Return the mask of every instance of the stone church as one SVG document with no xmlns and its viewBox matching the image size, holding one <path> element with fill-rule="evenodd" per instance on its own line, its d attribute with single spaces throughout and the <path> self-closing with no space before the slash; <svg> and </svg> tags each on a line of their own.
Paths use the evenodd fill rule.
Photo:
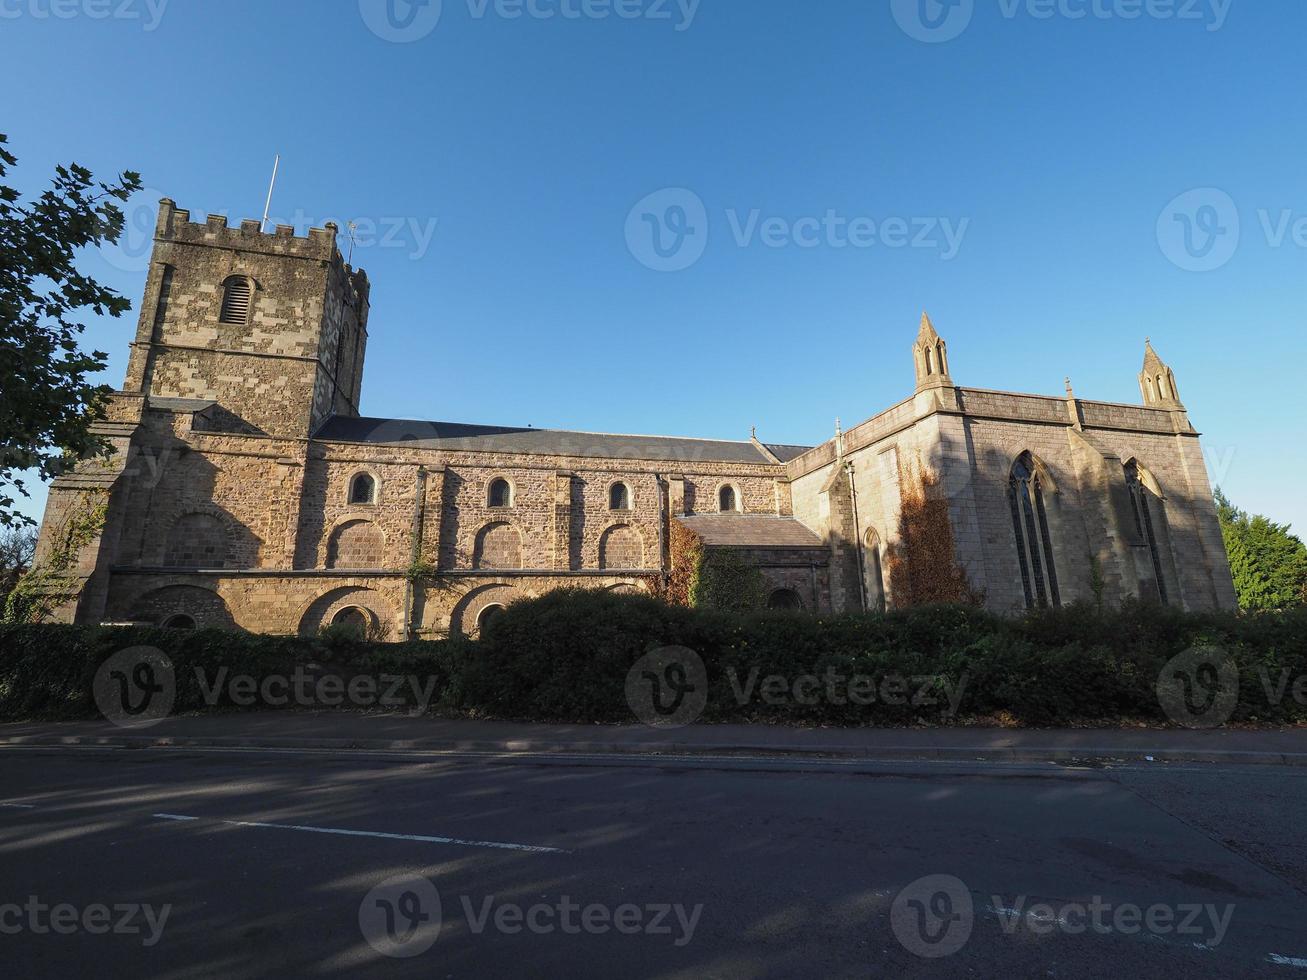
<svg viewBox="0 0 1307 980">
<path fill-rule="evenodd" d="M 1191 609 L 1232 608 L 1236 602 L 1198 435 L 1188 419 L 1173 373 L 1148 345 L 1140 379 L 1142 405 L 1064 398 L 957 386 L 948 346 L 924 315 L 911 351 L 916 387 L 903 401 L 813 447 L 742 441 L 607 434 L 367 417 L 361 412 L 371 284 L 339 254 L 334 224 L 298 237 L 291 226 L 264 233 L 256 220 L 230 227 L 220 215 L 199 222 L 164 198 L 126 379 L 98 430 L 117 450 L 109 459 L 81 464 L 51 486 L 41 546 L 46 551 L 73 515 L 104 505 L 104 529 L 80 554 L 81 593 L 61 614 L 75 622 L 148 622 L 176 628 L 217 627 L 305 635 L 342 622 L 391 639 L 473 633 L 507 603 L 563 586 L 660 592 L 676 559 L 671 539 L 689 531 L 705 549 L 736 549 L 763 572 L 771 606 L 824 612 L 874 610 L 920 601 L 936 580 L 952 579 L 997 612 L 1139 596 Z M 935 566 L 913 562 L 930 547 Z"/>
</svg>

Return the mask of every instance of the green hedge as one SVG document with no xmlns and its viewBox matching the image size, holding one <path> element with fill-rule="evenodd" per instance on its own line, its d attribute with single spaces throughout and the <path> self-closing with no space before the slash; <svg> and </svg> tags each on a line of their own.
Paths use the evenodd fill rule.
<svg viewBox="0 0 1307 980">
<path fill-rule="evenodd" d="M 1030 726 L 1134 722 L 1167 723 L 1155 687 L 1167 661 L 1194 646 L 1220 647 L 1239 668 L 1239 696 L 1232 722 L 1307 723 L 1307 708 L 1293 698 L 1293 679 L 1307 676 L 1307 610 L 1258 615 L 1198 614 L 1138 603 L 1101 614 L 1083 606 L 1047 611 L 1013 621 L 969 607 L 937 606 L 880 615 L 813 616 L 787 612 L 725 612 L 669 606 L 655 599 L 594 591 L 564 590 L 512 606 L 489 623 L 482 639 L 383 645 L 200 631 L 50 626 L 0 627 L 0 719 L 95 717 L 91 686 L 97 668 L 114 652 L 132 646 L 156 646 L 173 661 L 177 679 L 176 713 L 238 706 L 226 694 L 215 703 L 206 702 L 196 669 L 211 682 L 221 668 L 259 678 L 293 673 L 297 666 L 317 677 L 413 676 L 432 686 L 430 710 L 463 716 L 581 723 L 634 721 L 626 696 L 627 672 L 651 649 L 675 645 L 695 650 L 705 664 L 709 694 L 702 721 L 756 721 L 816 725 L 911 724 L 1001 720 Z M 902 695 L 897 703 L 858 704 L 826 697 L 824 685 L 813 704 L 783 696 L 765 700 L 760 685 L 769 678 L 867 678 L 876 691 Z M 1268 698 L 1264 685 L 1279 686 L 1282 676 L 1290 679 L 1283 699 Z M 955 715 L 944 706 L 948 695 L 965 682 Z M 742 702 L 736 690 L 756 678 L 753 694 Z M 911 703 L 924 697 L 939 699 L 937 704 Z M 896 676 L 906 679 L 906 689 L 894 687 Z M 406 704 L 418 700 L 404 687 Z"/>
<path fill-rule="evenodd" d="M 173 664 L 176 694 L 173 713 L 268 707 L 261 699 L 248 706 L 234 701 L 231 683 L 237 675 L 251 677 L 256 685 L 271 677 L 305 678 L 309 699 L 323 677 L 337 678 L 342 685 L 358 677 L 420 677 L 423 690 L 429 683 L 436 699 L 452 687 L 450 678 L 468 641 L 368 644 L 347 638 L 328 640 L 268 636 L 215 630 L 190 631 L 139 627 L 85 627 L 54 625 L 0 626 L 0 719 L 73 719 L 99 716 L 93 697 L 93 683 L 97 670 L 113 653 L 133 647 L 151 647 L 162 651 Z M 393 696 L 406 707 L 417 703 L 411 684 L 398 685 Z"/>
</svg>

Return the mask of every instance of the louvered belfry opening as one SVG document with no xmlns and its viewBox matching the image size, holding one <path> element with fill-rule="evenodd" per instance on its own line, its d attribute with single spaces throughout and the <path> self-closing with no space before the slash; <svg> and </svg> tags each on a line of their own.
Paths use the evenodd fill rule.
<svg viewBox="0 0 1307 980">
<path fill-rule="evenodd" d="M 220 322 L 234 324 L 244 324 L 248 322 L 252 296 L 252 288 L 248 279 L 237 278 L 229 281 L 226 285 L 220 315 Z"/>
</svg>

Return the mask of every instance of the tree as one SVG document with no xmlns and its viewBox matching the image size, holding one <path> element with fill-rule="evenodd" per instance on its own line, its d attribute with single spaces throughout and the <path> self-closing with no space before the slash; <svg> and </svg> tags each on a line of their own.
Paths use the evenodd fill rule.
<svg viewBox="0 0 1307 980">
<path fill-rule="evenodd" d="M 1232 504 L 1219 487 L 1215 492 L 1218 514 L 1240 607 L 1245 610 L 1276 610 L 1304 604 L 1307 599 L 1307 546 L 1284 525 L 1277 524 L 1260 515 L 1250 515 Z"/>
<path fill-rule="evenodd" d="M 14 493 L 28 495 L 19 472 L 32 469 L 44 480 L 59 474 L 68 461 L 109 454 L 108 444 L 90 431 L 93 423 L 103 418 L 110 387 L 92 384 L 87 378 L 105 367 L 108 355 L 98 350 L 87 353 L 79 348 L 78 338 L 86 326 L 77 319 L 82 310 L 119 317 L 130 308 L 130 301 L 77 270 L 75 260 L 77 250 L 119 241 L 125 218 L 117 202 L 125 202 L 141 185 L 139 174 L 124 171 L 113 184 L 96 181 L 87 168 L 73 164 L 57 167 L 52 187 L 33 201 L 20 203 L 18 191 L 0 183 L 0 527 L 34 523 L 13 511 Z M 0 179 L 18 160 L 4 147 L 8 139 L 0 133 Z"/>
<path fill-rule="evenodd" d="M 0 529 L 0 611 L 4 608 L 7 597 L 20 577 L 30 569 L 34 558 L 38 534 L 35 528 L 30 526 L 13 526 Z"/>
</svg>

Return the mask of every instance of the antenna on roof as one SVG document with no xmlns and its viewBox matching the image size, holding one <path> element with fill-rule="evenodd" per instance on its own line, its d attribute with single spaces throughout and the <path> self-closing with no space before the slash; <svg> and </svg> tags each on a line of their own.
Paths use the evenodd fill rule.
<svg viewBox="0 0 1307 980">
<path fill-rule="evenodd" d="M 274 158 L 274 165 L 262 219 L 260 225 L 260 233 L 264 232 L 268 221 L 271 201 L 279 167 L 279 153 Z"/>
</svg>

